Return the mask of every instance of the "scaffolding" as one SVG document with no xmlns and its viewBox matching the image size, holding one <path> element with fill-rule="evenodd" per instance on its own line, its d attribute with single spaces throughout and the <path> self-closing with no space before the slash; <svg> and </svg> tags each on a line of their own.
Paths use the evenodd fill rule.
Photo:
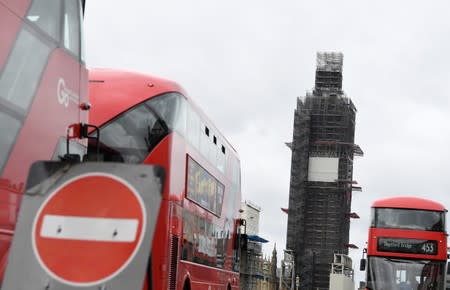
<svg viewBox="0 0 450 290">
<path fill-rule="evenodd" d="M 245 290 L 249 290 L 256 289 L 257 283 L 258 278 L 262 276 L 262 272 L 259 266 L 259 261 L 262 256 L 262 248 L 261 243 L 252 241 L 248 241 L 247 244 L 246 250 L 241 257 L 241 266 L 240 270 L 241 282 L 241 289 Z"/>
<path fill-rule="evenodd" d="M 246 246 L 242 249 L 240 271 L 240 289 L 245 290 L 275 290 L 278 285 L 277 272 L 277 256 L 275 247 L 269 260 L 262 256 L 262 243 L 264 242 L 252 240 L 250 236 L 246 236 Z"/>
<path fill-rule="evenodd" d="M 288 144 L 292 151 L 290 188 L 288 218 L 287 248 L 295 251 L 295 263 L 296 271 L 299 276 L 299 290 L 322 289 L 328 289 L 329 285 L 330 266 L 336 253 L 348 255 L 350 219 L 355 216 L 350 216 L 352 195 L 353 191 L 361 190 L 353 180 L 353 161 L 355 156 L 362 156 L 363 152 L 359 146 L 354 143 L 354 139 L 356 108 L 351 100 L 342 92 L 342 65 L 343 57 L 342 53 L 318 53 L 317 58 L 316 83 L 313 93 L 307 93 L 305 97 L 297 99 L 297 106 L 294 116 L 294 129 L 292 143 Z M 333 180 L 318 180 L 309 178 L 308 174 L 311 158 L 333 159 L 338 161 L 336 168 L 328 168 L 327 171 L 335 171 L 337 178 Z"/>
<path fill-rule="evenodd" d="M 343 57 L 343 53 L 336 53 L 318 52 L 317 55 L 317 66 L 315 80 L 315 96 L 326 92 L 337 93 L 342 93 L 342 77 Z"/>
<path fill-rule="evenodd" d="M 352 261 L 350 257 L 346 255 L 340 254 L 335 254 L 333 262 L 331 265 L 330 278 L 330 290 L 354 290 L 354 271 L 352 267 Z"/>
</svg>

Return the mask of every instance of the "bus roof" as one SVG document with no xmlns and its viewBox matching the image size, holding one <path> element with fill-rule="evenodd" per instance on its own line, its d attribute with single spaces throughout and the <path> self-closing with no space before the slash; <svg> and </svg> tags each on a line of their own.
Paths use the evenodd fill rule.
<svg viewBox="0 0 450 290">
<path fill-rule="evenodd" d="M 422 198 L 406 196 L 396 197 L 382 199 L 374 202 L 372 205 L 373 208 L 395 208 L 414 209 L 418 209 L 438 211 L 446 211 L 445 207 L 441 204 L 437 202 Z"/>
<path fill-rule="evenodd" d="M 99 96 L 95 98 L 91 98 L 92 106 L 89 122 L 98 126 L 107 122 L 118 115 L 153 96 L 168 92 L 179 92 L 184 95 L 184 91 L 177 83 L 148 75 L 129 71 L 110 69 L 89 69 L 89 92 L 91 96 Z"/>
<path fill-rule="evenodd" d="M 183 88 L 176 82 L 156 77 L 152 75 L 117 69 L 101 68 L 91 68 L 89 71 L 89 93 L 92 104 L 89 116 L 89 123 L 100 126 L 132 107 L 154 96 L 170 92 L 177 92 L 183 95 L 201 116 L 208 126 L 213 128 L 233 151 L 235 156 L 239 158 L 235 149 L 225 137 L 220 132 L 203 112 L 189 97 Z"/>
</svg>

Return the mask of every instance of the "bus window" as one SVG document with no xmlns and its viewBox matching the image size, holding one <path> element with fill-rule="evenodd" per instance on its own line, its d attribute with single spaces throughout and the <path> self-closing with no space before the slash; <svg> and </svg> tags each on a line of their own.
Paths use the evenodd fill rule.
<svg viewBox="0 0 450 290">
<path fill-rule="evenodd" d="M 211 163 L 213 166 L 217 168 L 218 167 L 217 160 L 218 147 L 214 142 L 214 135 L 213 138 L 210 138 L 209 146 L 209 150 L 207 158 Z"/>
<path fill-rule="evenodd" d="M 423 210 L 402 209 L 394 208 L 375 208 L 374 211 L 372 221 L 372 227 L 385 228 L 412 229 L 410 230 L 440 231 L 445 231 L 445 217 L 444 212 Z"/>
<path fill-rule="evenodd" d="M 103 157 L 104 161 L 110 161 L 130 163 L 141 163 L 162 139 L 172 131 L 177 129 L 177 124 L 184 124 L 177 118 L 183 118 L 184 114 L 176 114 L 184 107 L 178 103 L 183 102 L 181 95 L 173 93 L 169 93 L 151 99 L 127 111 L 100 128 L 100 152 Z M 91 154 L 95 152 L 96 148 L 95 140 L 89 140 L 88 152 Z"/>
<path fill-rule="evenodd" d="M 222 150 L 218 151 L 217 156 L 217 167 L 223 174 L 225 171 L 225 164 L 226 160 L 224 151 L 225 148 L 222 144 L 221 147 Z"/>
<path fill-rule="evenodd" d="M 192 145 L 192 146 L 198 150 L 199 150 L 200 146 L 199 144 L 200 140 L 201 128 L 201 123 L 200 118 L 196 112 L 190 107 L 189 106 L 188 113 L 187 129 L 187 133 L 186 135 L 188 140 Z"/>
<path fill-rule="evenodd" d="M 209 157 L 210 143 L 212 143 L 212 140 L 210 139 L 209 128 L 205 125 L 202 123 L 201 129 L 202 128 L 200 135 L 200 143 L 199 150 L 203 157 L 209 160 Z"/>
<path fill-rule="evenodd" d="M 49 36 L 58 42 L 60 33 L 60 17 L 61 5 L 62 1 L 53 1 L 35 0 L 32 5 L 26 17 L 30 22 L 38 27 L 43 31 Z M 65 3 L 70 2 L 69 0 Z"/>
<path fill-rule="evenodd" d="M 385 289 L 415 290 L 420 289 L 441 289 L 445 267 L 445 263 L 425 260 L 424 261 L 392 258 L 380 257 L 369 257 L 368 273 L 367 278 L 367 288 L 372 290 Z"/>
<path fill-rule="evenodd" d="M 169 93 L 151 99 L 144 104 L 150 108 L 150 109 L 158 115 L 161 119 L 166 121 L 170 129 L 183 132 L 182 127 L 183 123 L 181 119 L 185 119 L 184 105 L 184 98 L 179 94 L 173 93 Z"/>
<path fill-rule="evenodd" d="M 19 109 L 28 110 L 40 80 L 40 77 L 45 67 L 49 55 L 52 48 L 49 47 L 34 36 L 36 35 L 25 29 L 20 32 L 3 72 L 0 77 L 0 90 L 2 93 L 0 97 Z"/>
<path fill-rule="evenodd" d="M 77 0 L 65 0 L 64 27 L 64 47 L 74 54 L 77 58 L 80 57 L 80 15 L 80 7 L 77 5 L 79 4 Z"/>
<path fill-rule="evenodd" d="M 127 112 L 104 127 L 100 129 L 100 148 L 106 161 L 116 161 L 130 163 L 141 163 L 147 157 L 150 147 L 155 145 L 150 142 L 156 142 L 150 136 L 159 138 L 169 132 L 162 132 L 163 128 L 162 121 L 158 121 L 159 125 L 154 126 L 157 122 L 157 117 L 144 107 L 140 106 Z M 157 132 L 156 127 L 161 129 Z"/>
<path fill-rule="evenodd" d="M 14 145 L 16 136 L 21 126 L 21 122 L 7 114 L 0 112 L 0 132 L 4 133 L 0 139 L 0 148 L 2 148 L 2 154 L 0 154 L 0 173 L 8 157 L 10 148 Z"/>
<path fill-rule="evenodd" d="M 240 162 L 237 158 L 233 158 L 232 172 L 232 183 L 238 187 L 239 189 L 240 187 L 240 175 L 241 177 L 240 168 Z"/>
</svg>

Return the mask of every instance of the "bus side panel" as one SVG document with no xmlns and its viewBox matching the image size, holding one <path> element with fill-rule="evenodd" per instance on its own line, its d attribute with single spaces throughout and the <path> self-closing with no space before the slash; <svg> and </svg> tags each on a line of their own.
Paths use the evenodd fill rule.
<svg viewBox="0 0 450 290">
<path fill-rule="evenodd" d="M 179 202 L 180 206 L 185 196 L 185 192 L 186 184 L 185 186 L 186 176 L 186 140 L 181 136 L 177 132 L 172 135 L 172 142 L 170 156 L 171 156 L 170 165 L 170 173 L 171 177 L 170 182 L 170 200 Z"/>
<path fill-rule="evenodd" d="M 191 281 L 191 289 L 216 289 L 214 290 L 221 289 L 225 289 L 222 284 L 220 280 L 219 274 L 217 270 L 212 268 L 206 267 L 202 265 L 189 262 L 185 261 L 180 261 L 179 267 L 180 273 L 189 273 Z M 178 288 L 178 290 L 182 290 L 182 283 Z M 181 274 L 179 278 L 182 278 Z"/>
<path fill-rule="evenodd" d="M 30 107 L 29 113 L 24 121 L 24 124 L 16 140 L 16 144 L 4 169 L 3 177 L 22 189 L 30 166 L 37 159 L 47 160 L 51 159 L 55 151 L 58 139 L 66 136 L 67 128 L 69 125 L 77 122 L 84 121 L 79 119 L 80 79 L 80 75 L 81 65 L 75 60 L 60 49 L 55 49 L 51 55 L 45 70 L 41 78 L 40 86 L 37 90 L 35 98 Z M 9 223 L 12 229 L 16 221 L 15 217 L 9 217 Z M 62 95 L 66 98 L 70 98 L 67 105 L 61 104 Z M 0 223 L 4 224 L 3 219 Z M 85 95 L 81 98 L 87 98 Z"/>
<path fill-rule="evenodd" d="M 4 4 L 0 3 L 0 33 L 1 37 L 0 50 L 0 73 L 4 65 L 11 49 L 14 43 L 21 24 L 21 19 L 16 15 L 9 10 Z M 13 2 L 12 0 L 8 2 Z"/>
<path fill-rule="evenodd" d="M 152 271 L 151 275 L 153 288 L 149 289 L 167 289 L 168 282 L 169 262 L 168 256 L 169 244 L 168 231 L 169 207 L 170 203 L 166 199 L 162 201 L 154 236 L 151 254 L 152 260 Z"/>
<path fill-rule="evenodd" d="M 172 139 L 170 167 L 171 174 L 170 187 L 170 196 L 169 198 L 172 204 L 172 209 L 170 217 L 170 240 L 171 249 L 169 254 L 170 266 L 169 281 L 170 289 L 183 289 L 184 285 L 184 280 L 189 274 L 181 269 L 180 260 L 182 248 L 181 247 L 183 232 L 183 212 L 185 204 L 183 202 L 185 196 L 186 169 L 186 140 L 177 133 L 172 134 Z"/>
<path fill-rule="evenodd" d="M 189 273 L 191 280 L 191 289 L 203 289 L 226 290 L 228 285 L 228 284 L 234 288 L 237 287 L 236 283 L 231 282 L 239 280 L 239 274 L 231 272 L 202 265 L 193 263 L 186 261 L 180 261 L 179 269 L 180 273 Z M 182 290 L 182 284 L 176 289 Z M 179 278 L 184 278 L 181 274 Z"/>
<path fill-rule="evenodd" d="M 169 246 L 170 242 L 169 235 L 169 224 L 170 206 L 171 202 L 168 200 L 170 188 L 169 180 L 171 180 L 171 172 L 169 167 L 170 157 L 170 152 L 172 144 L 172 135 L 169 135 L 160 142 L 153 150 L 149 157 L 144 162 L 144 164 L 156 164 L 162 166 L 166 171 L 163 192 L 163 197 L 156 225 L 151 254 L 152 258 L 152 262 L 151 277 L 153 290 L 160 289 L 166 289 L 168 288 L 169 258 Z"/>
<path fill-rule="evenodd" d="M 16 39 L 16 35 L 20 29 L 21 23 L 21 18 L 12 11 L 10 6 L 14 6 L 18 4 L 19 1 L 10 0 L 6 1 L 0 0 L 0 33 L 1 37 L 0 46 L 0 73 L 1 73 Z M 15 188 L 18 193 L 11 192 L 14 187 L 11 181 L 0 178 L 0 227 L 4 220 L 9 224 L 10 216 L 15 216 L 16 212 L 16 206 L 15 202 L 18 198 L 18 194 L 21 190 L 21 188 Z M 6 252 L 12 239 L 12 234 L 4 233 L 0 233 L 0 253 L 2 254 Z M 3 266 L 6 262 L 6 255 L 0 258 L 0 273 L 3 273 Z M 4 92 L 0 92 L 0 105 L 3 97 Z"/>
<path fill-rule="evenodd" d="M 30 5 L 31 1 L 32 0 L 0 0 L 0 3 L 6 6 L 10 10 L 14 13 L 21 18 L 23 18 L 27 11 Z"/>
</svg>

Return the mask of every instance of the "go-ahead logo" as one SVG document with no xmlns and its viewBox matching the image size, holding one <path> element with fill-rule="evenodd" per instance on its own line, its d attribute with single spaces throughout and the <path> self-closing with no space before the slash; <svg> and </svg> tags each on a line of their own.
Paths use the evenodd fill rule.
<svg viewBox="0 0 450 290">
<path fill-rule="evenodd" d="M 59 78 L 57 88 L 57 97 L 59 104 L 63 105 L 67 108 L 69 106 L 69 102 L 71 101 L 78 105 L 79 101 L 79 96 L 73 91 L 68 88 L 67 87 L 63 78 Z"/>
</svg>

